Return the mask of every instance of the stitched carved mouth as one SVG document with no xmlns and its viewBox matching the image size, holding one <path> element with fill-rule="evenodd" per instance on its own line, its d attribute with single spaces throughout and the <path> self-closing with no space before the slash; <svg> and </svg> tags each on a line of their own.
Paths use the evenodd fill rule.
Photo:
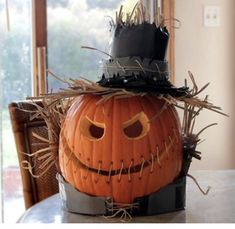
<svg viewBox="0 0 235 229">
<path fill-rule="evenodd" d="M 64 153 L 67 155 L 68 159 L 66 165 L 71 161 L 73 161 L 76 166 L 104 176 L 113 176 L 123 174 L 128 174 L 141 172 L 143 169 L 150 166 L 153 167 L 154 164 L 157 163 L 161 166 L 161 160 L 164 156 L 168 156 L 169 158 L 169 153 L 176 140 L 176 135 L 171 139 L 169 136 L 169 143 L 164 145 L 166 146 L 161 150 L 159 150 L 157 146 L 156 149 L 156 153 L 150 155 L 152 156 L 147 160 L 146 161 L 143 157 L 142 159 L 142 163 L 132 166 L 130 166 L 126 168 L 122 167 L 122 168 L 116 170 L 112 170 L 110 169 L 109 171 L 103 170 L 100 168 L 98 169 L 92 168 L 88 166 L 81 162 L 71 150 L 68 145 L 66 140 L 63 136 L 62 141 L 64 148 Z M 133 160 L 130 164 L 131 165 L 133 164 Z M 101 164 L 100 162 L 100 166 L 101 168 Z M 112 166 L 111 163 L 110 166 Z"/>
</svg>

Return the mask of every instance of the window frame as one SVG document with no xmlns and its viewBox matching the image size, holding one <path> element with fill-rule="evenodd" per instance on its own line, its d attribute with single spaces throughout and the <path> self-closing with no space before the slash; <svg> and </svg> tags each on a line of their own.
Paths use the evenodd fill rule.
<svg viewBox="0 0 235 229">
<path fill-rule="evenodd" d="M 47 56 L 47 0 L 32 0 L 32 51 L 33 73 L 33 95 L 35 96 L 39 96 L 40 94 L 44 94 L 48 92 L 47 72 L 46 70 L 48 65 Z"/>
</svg>

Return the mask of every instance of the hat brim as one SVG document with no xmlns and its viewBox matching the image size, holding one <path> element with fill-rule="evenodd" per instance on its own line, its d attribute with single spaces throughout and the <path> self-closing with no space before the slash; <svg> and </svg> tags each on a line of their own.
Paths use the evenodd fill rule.
<svg viewBox="0 0 235 229">
<path fill-rule="evenodd" d="M 159 80 L 156 82 L 151 78 L 142 77 L 141 75 L 135 75 L 133 76 L 127 76 L 108 78 L 103 78 L 99 81 L 97 82 L 100 86 L 114 88 L 122 88 L 128 91 L 130 91 L 140 93 L 140 92 L 145 93 L 149 93 L 157 95 L 165 95 L 167 94 L 176 97 L 186 96 L 188 93 L 188 87 L 182 87 L 178 88 L 173 85 L 170 81 L 166 80 L 159 81 Z"/>
</svg>

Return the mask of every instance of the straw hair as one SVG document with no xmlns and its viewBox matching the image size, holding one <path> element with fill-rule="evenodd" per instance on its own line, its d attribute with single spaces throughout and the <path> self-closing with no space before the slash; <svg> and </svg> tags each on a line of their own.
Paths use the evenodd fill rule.
<svg viewBox="0 0 235 229">
<path fill-rule="evenodd" d="M 68 88 L 62 89 L 58 92 L 41 95 L 40 97 L 28 97 L 28 99 L 35 100 L 41 99 L 43 106 L 35 105 L 38 111 L 31 116 L 32 119 L 40 117 L 44 119 L 48 127 L 49 137 L 47 149 L 45 151 L 47 153 L 48 157 L 47 163 L 43 164 L 49 166 L 51 161 L 54 160 L 57 166 L 59 172 L 58 154 L 60 127 L 64 120 L 68 110 L 74 99 L 80 96 L 88 94 L 101 96 L 98 103 L 104 103 L 114 96 L 116 99 L 127 98 L 135 96 L 143 96 L 147 93 L 127 91 L 127 90 L 120 88 L 113 88 L 103 87 L 98 84 L 86 79 L 74 80 L 76 79 L 62 80 L 49 70 L 48 72 L 57 79 L 63 82 L 67 82 Z M 208 101 L 208 96 L 201 100 L 198 96 L 207 88 L 209 84 L 207 84 L 200 89 L 199 89 L 191 72 L 189 72 L 189 76 L 193 84 L 193 88 L 189 91 L 187 95 L 180 97 L 172 97 L 171 95 L 165 94 L 160 95 L 156 94 L 155 96 L 165 101 L 165 104 L 163 110 L 169 105 L 173 105 L 178 108 L 183 109 L 184 113 L 182 125 L 182 131 L 183 135 L 187 140 L 189 144 L 196 144 L 200 141 L 199 136 L 206 129 L 217 124 L 218 123 L 213 123 L 207 126 L 194 135 L 194 128 L 196 120 L 202 110 L 205 109 L 227 116 L 229 116 L 223 113 L 220 107 L 214 105 Z M 44 151 L 39 151 L 35 156 L 41 155 L 41 158 L 45 159 L 42 155 Z M 194 158 L 200 159 L 200 156 L 196 153 Z M 40 136 L 34 136 L 40 139 Z"/>
</svg>

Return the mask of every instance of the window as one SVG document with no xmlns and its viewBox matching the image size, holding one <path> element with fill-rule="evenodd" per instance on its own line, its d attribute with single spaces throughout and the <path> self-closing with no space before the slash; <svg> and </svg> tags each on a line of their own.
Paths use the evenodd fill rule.
<svg viewBox="0 0 235 229">
<path fill-rule="evenodd" d="M 47 17 L 48 49 L 48 68 L 54 72 L 58 76 L 65 78 L 77 78 L 81 76 L 90 79 L 88 80 L 98 81 L 98 76 L 101 76 L 99 69 L 101 63 L 101 59 L 108 57 L 98 52 L 81 48 L 81 46 L 90 46 L 106 52 L 109 52 L 109 44 L 111 37 L 110 29 L 109 25 L 110 17 L 114 17 L 116 11 L 122 4 L 126 4 L 127 1 L 121 0 L 78 0 L 59 0 L 61 1 L 47 0 Z M 48 81 L 49 85 L 49 91 L 64 87 L 59 81 L 49 75 Z M 128 2 L 131 7 L 138 1 L 132 0 Z"/>
<path fill-rule="evenodd" d="M 6 22 L 6 14 L 5 1 L 1 1 L 0 6 L 0 16 L 1 20 L 0 33 L 0 83 L 1 87 L 0 116 L 1 139 L 2 145 L 1 150 L 2 148 L 1 156 L 2 155 L 1 167 L 3 191 L 2 214 L 4 222 L 15 222 L 24 211 L 24 204 L 22 195 L 21 176 L 20 178 L 19 166 L 13 135 L 9 118 L 8 105 L 10 102 L 24 99 L 32 94 L 31 85 L 32 82 L 31 71 L 31 0 L 11 0 L 9 3 L 10 27 L 10 31 L 7 31 Z"/>
</svg>

